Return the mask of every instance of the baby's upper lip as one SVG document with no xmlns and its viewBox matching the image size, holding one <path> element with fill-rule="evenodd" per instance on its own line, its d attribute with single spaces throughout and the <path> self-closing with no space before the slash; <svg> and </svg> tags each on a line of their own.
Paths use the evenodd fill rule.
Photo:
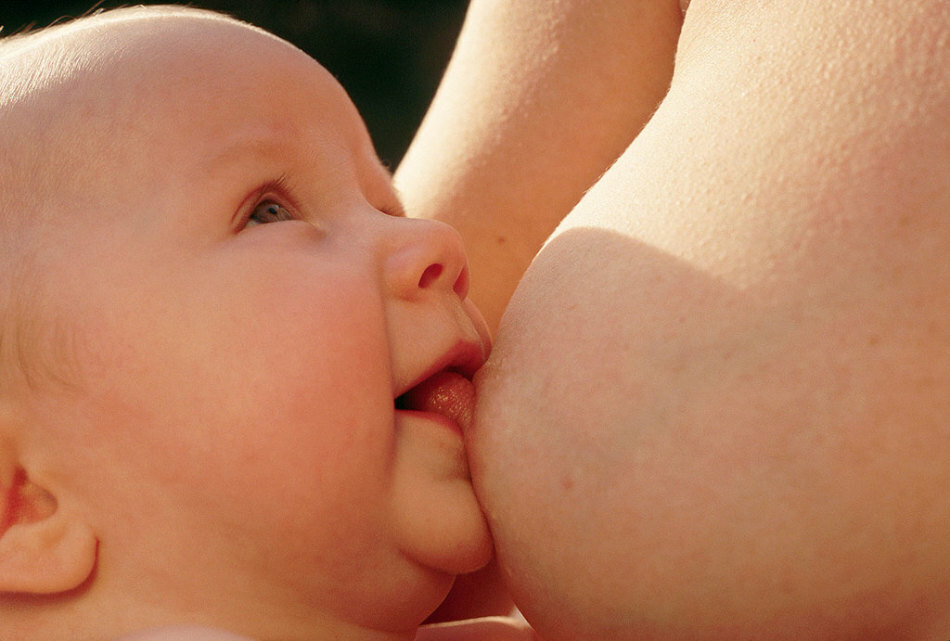
<svg viewBox="0 0 950 641">
<path fill-rule="evenodd" d="M 462 340 L 458 342 L 450 349 L 417 376 L 406 384 L 396 389 L 393 397 L 398 397 L 406 393 L 438 373 L 447 370 L 455 372 L 470 379 L 486 360 L 488 348 L 479 341 Z"/>
</svg>

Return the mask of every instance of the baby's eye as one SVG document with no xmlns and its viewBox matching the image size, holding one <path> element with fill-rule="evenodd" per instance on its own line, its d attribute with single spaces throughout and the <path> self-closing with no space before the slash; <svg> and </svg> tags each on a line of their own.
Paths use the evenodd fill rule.
<svg viewBox="0 0 950 641">
<path fill-rule="evenodd" d="M 246 227 L 276 222 L 295 220 L 294 215 L 284 206 L 272 200 L 265 200 L 257 204 L 247 219 Z"/>
</svg>

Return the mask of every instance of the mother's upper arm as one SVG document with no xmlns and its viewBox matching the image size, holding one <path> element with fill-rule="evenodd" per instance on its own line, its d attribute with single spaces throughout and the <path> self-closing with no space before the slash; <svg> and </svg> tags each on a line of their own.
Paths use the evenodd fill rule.
<svg viewBox="0 0 950 641">
<path fill-rule="evenodd" d="M 641 129 L 668 88 L 682 16 L 677 0 L 562 0 L 554 3 L 547 0 L 472 0 L 456 50 L 432 105 L 395 178 L 409 215 L 447 221 L 462 230 L 473 271 L 472 297 L 494 328 L 517 281 L 546 236 Z"/>
</svg>

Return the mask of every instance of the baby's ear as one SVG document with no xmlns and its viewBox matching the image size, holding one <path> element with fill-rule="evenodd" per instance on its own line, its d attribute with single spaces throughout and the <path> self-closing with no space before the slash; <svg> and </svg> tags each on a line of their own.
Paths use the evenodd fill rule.
<svg viewBox="0 0 950 641">
<path fill-rule="evenodd" d="M 91 529 L 79 518 L 60 508 L 55 496 L 45 489 L 33 483 L 17 458 L 15 445 L 0 431 L 0 593 L 54 594 L 71 590 L 80 586 L 91 574 L 96 562 L 97 540 Z"/>
</svg>

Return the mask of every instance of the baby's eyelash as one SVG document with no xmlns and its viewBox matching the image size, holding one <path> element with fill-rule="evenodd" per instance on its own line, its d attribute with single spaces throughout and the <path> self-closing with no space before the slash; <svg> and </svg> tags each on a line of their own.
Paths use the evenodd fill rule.
<svg viewBox="0 0 950 641">
<path fill-rule="evenodd" d="M 282 175 L 278 179 L 267 182 L 255 191 L 254 195 L 246 200 L 249 205 L 243 213 L 236 229 L 240 230 L 250 226 L 272 222 L 279 222 L 298 219 L 297 208 L 289 192 L 286 175 Z"/>
</svg>

